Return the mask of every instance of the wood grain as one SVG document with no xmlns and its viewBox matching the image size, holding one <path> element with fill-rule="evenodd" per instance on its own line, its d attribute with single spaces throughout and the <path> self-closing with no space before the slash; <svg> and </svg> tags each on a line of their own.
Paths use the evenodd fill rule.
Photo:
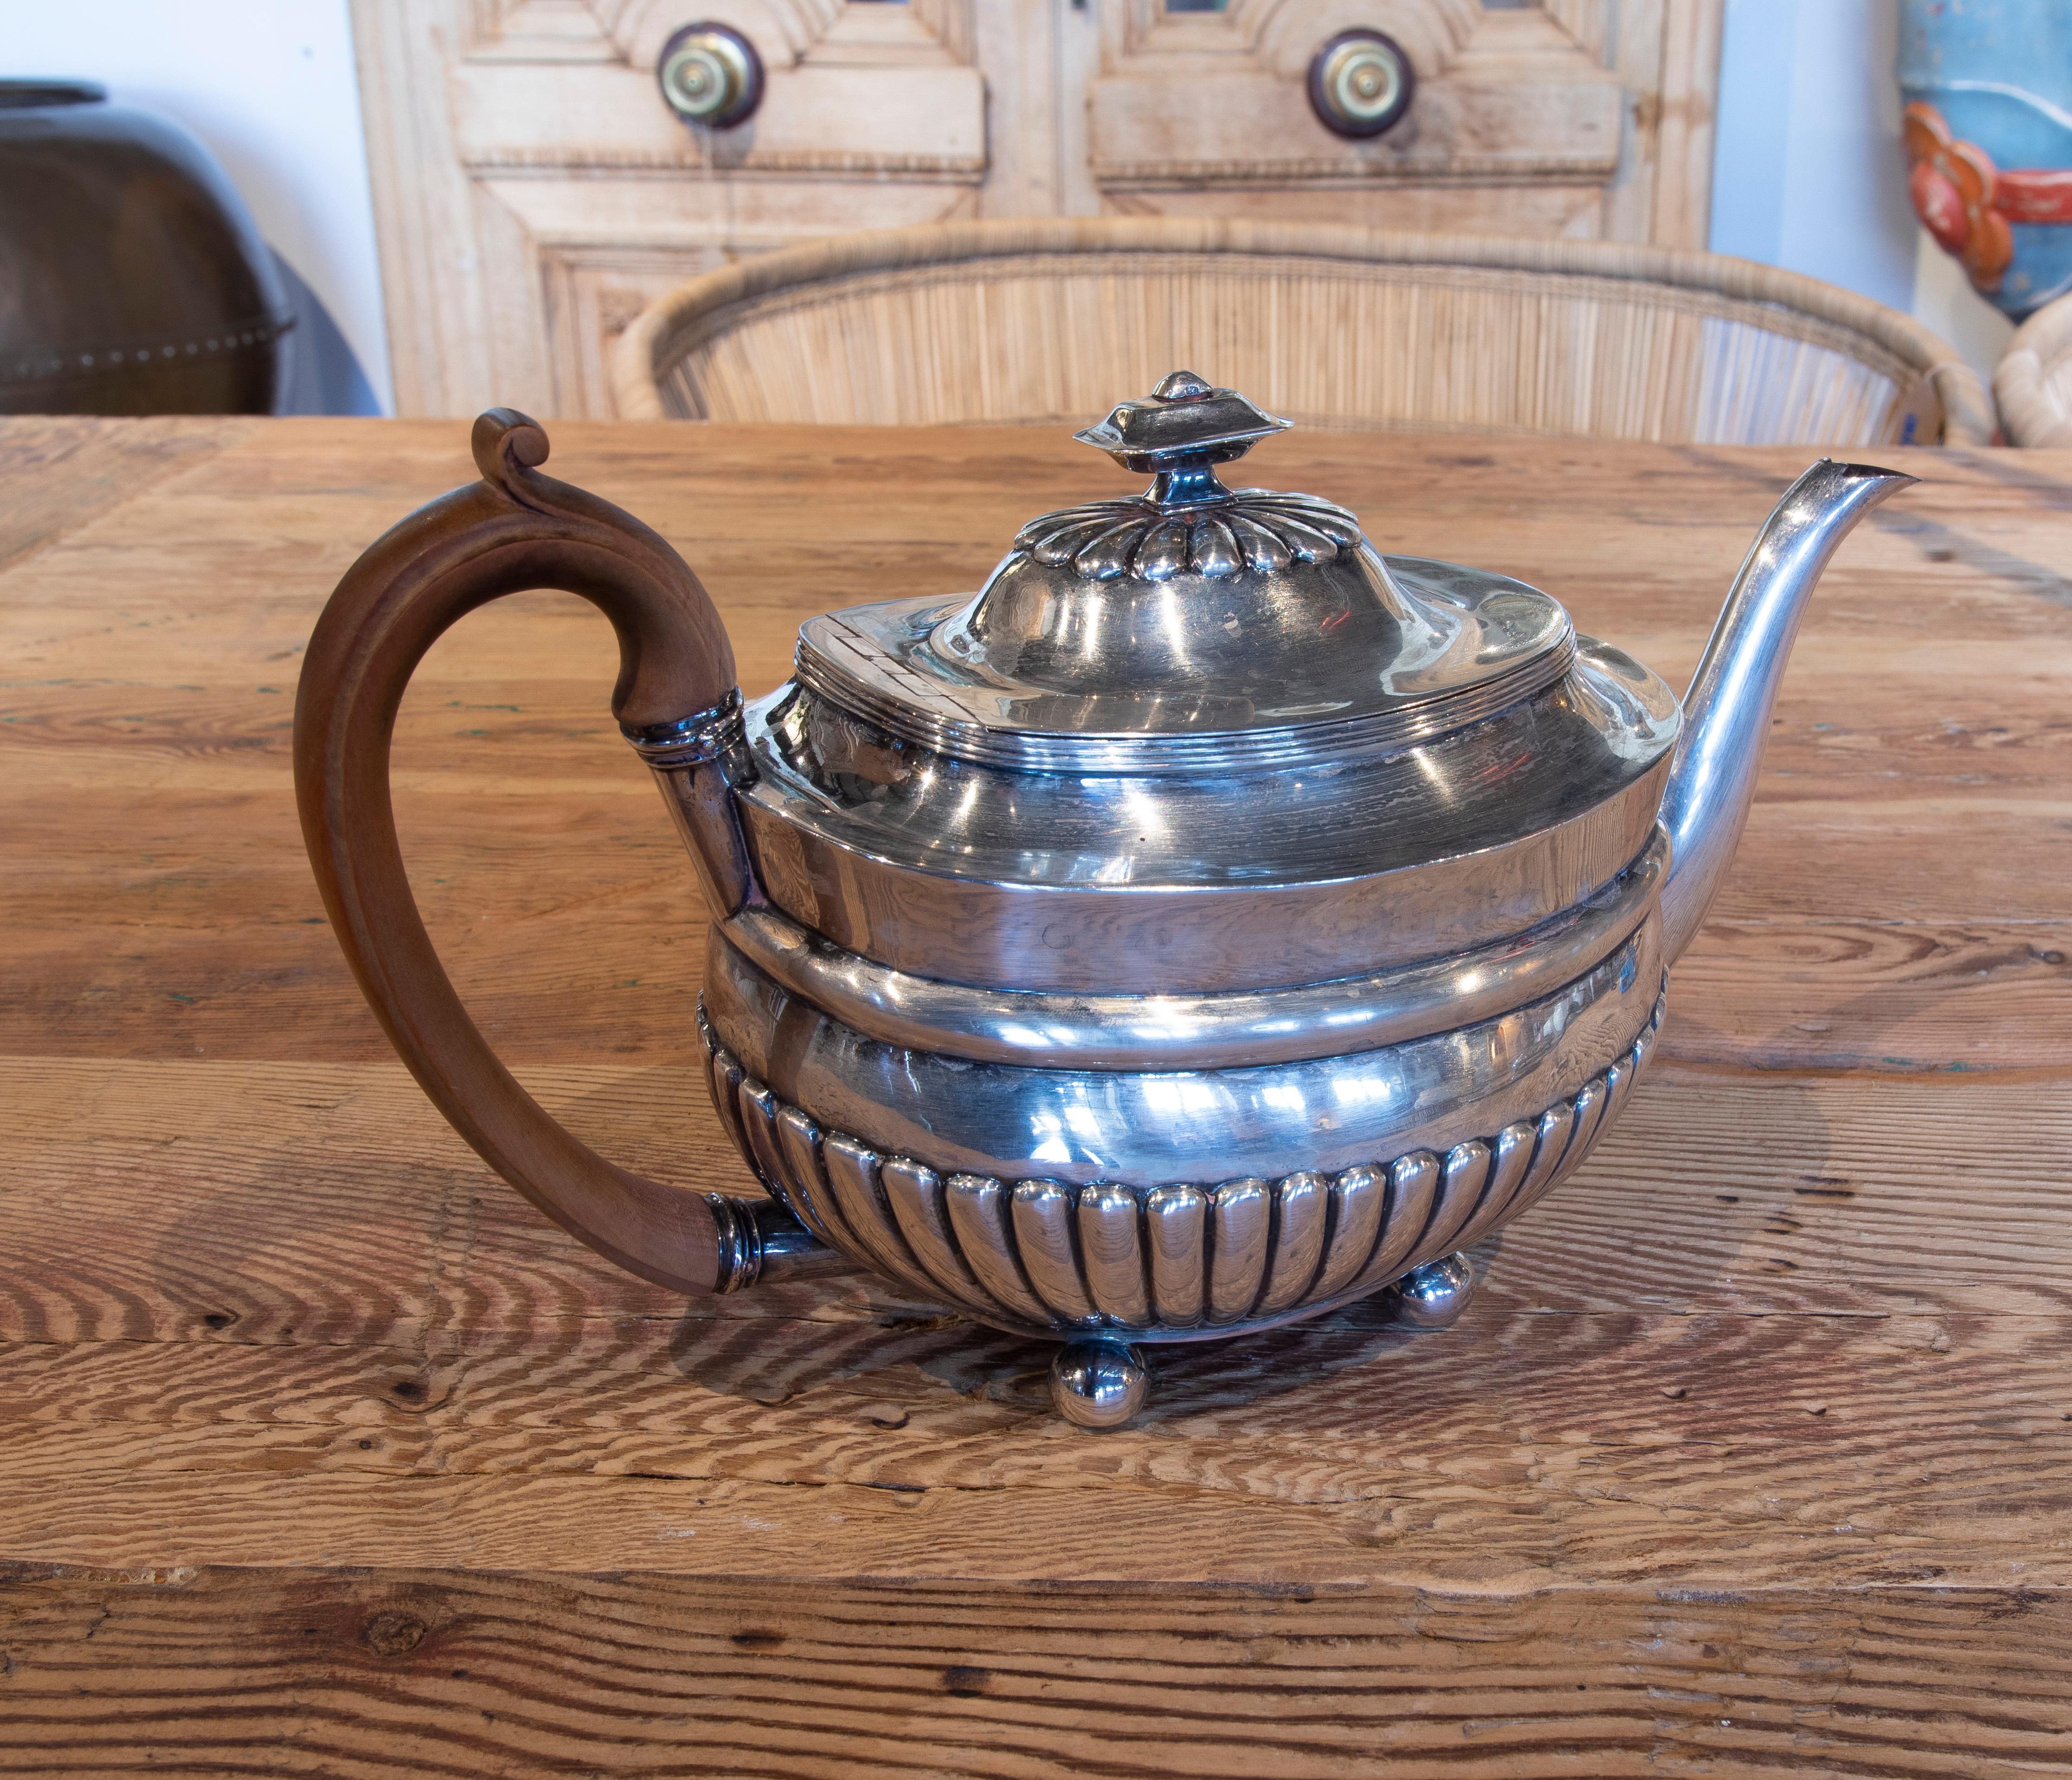
<svg viewBox="0 0 2072 1780">
<path fill-rule="evenodd" d="M 1778 712 L 1745 852 L 1673 989 L 1660 1064 L 1585 1173 L 1478 1253 L 1484 1292 L 1453 1332 L 1412 1337 L 1360 1306 L 1299 1330 L 1162 1356 L 1151 1412 L 1119 1435 L 1075 1434 L 1044 1406 L 1044 1354 L 861 1278 L 686 1304 L 579 1249 L 481 1169 L 395 1063 L 343 970 L 300 853 L 286 754 L 298 653 L 330 585 L 367 539 L 469 471 L 459 426 L 360 422 L 0 424 L 0 475 L 36 492 L 0 581 L 0 1773 L 1446 1775 L 2017 1775 L 2072 1770 L 2066 1618 L 2072 1568 L 2072 1124 L 2066 1079 L 2072 586 L 2062 575 L 2072 458 L 1914 453 L 1927 479 L 1853 536 L 1814 602 Z M 616 661 L 610 631 L 571 598 L 540 594 L 465 623 L 437 646 L 402 713 L 397 795 L 414 884 L 469 1006 L 549 1110 L 618 1162 L 688 1186 L 743 1185 L 683 1060 L 704 940 L 686 862 L 603 709 Z M 796 623 L 828 602 L 974 585 L 1019 520 L 1116 482 L 1106 465 L 1037 434 L 558 427 L 553 469 L 647 517 L 688 553 L 726 615 L 751 693 L 783 677 Z M 1523 574 L 1675 680 L 1688 674 L 1741 553 L 1799 453 L 1297 436 L 1261 448 L 1259 476 L 1350 504 L 1382 541 Z"/>
<path fill-rule="evenodd" d="M 1034 1777 L 1182 1773 L 1211 1780 L 1441 1774 L 1474 1780 L 1548 1776 L 1963 1775 L 1991 1780 L 2060 1771 L 2071 1680 L 2064 1601 L 2046 1593 L 1984 1593 L 1954 1633 L 1947 1590 L 1733 1593 L 1548 1590 L 1509 1601 L 1468 1594 L 906 1589 L 763 1585 L 751 1591 L 668 1577 L 209 1568 L 156 1574 L 19 1572 L 9 1592 L 10 1734 L 0 1746 L 0 1773 L 130 1773 L 140 1717 L 164 1726 L 154 1766 L 253 1771 L 334 1776 L 534 1774 L 646 1774 Z"/>
<path fill-rule="evenodd" d="M 171 416 L 113 423 L 88 417 L 17 417 L 8 423 L 6 500 L 0 510 L 0 572 L 4 570 L 104 510 L 134 498 L 146 487 L 212 454 L 240 434 L 240 428 L 224 420 Z"/>
</svg>

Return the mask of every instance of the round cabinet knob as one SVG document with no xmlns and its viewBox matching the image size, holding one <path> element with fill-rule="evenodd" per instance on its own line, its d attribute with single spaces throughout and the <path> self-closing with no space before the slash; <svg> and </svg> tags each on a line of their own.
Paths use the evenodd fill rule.
<svg viewBox="0 0 2072 1780">
<path fill-rule="evenodd" d="M 1344 138 L 1364 138 L 1380 135 L 1400 121 L 1408 113 L 1415 90 L 1415 75 L 1408 55 L 1396 41 L 1380 32 L 1364 29 L 1344 31 L 1326 42 L 1311 60 L 1308 74 L 1308 92 L 1314 110 L 1327 128 Z"/>
<path fill-rule="evenodd" d="M 763 100 L 765 83 L 763 62 L 750 41 L 732 28 L 709 21 L 686 25 L 672 34 L 664 44 L 657 65 L 658 81 L 666 104 L 683 121 L 717 130 L 734 127 L 750 117 Z"/>
</svg>

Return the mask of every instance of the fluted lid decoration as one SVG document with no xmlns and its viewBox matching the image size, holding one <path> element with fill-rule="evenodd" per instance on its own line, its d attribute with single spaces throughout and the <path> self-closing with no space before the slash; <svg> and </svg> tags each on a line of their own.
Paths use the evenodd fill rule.
<svg viewBox="0 0 2072 1780">
<path fill-rule="evenodd" d="M 1380 556 L 1352 513 L 1315 495 L 1227 487 L 1215 472 L 1291 424 L 1186 370 L 1075 435 L 1153 483 L 1140 495 L 1081 504 L 1030 521 L 978 594 L 960 600 L 908 598 L 809 620 L 801 632 L 797 667 L 801 682 L 903 738 L 964 757 L 1045 770 L 1130 771 L 1222 770 L 1285 759 L 1367 755 L 1459 727 L 1552 683 L 1568 670 L 1573 633 L 1558 602 L 1522 583 L 1448 564 Z"/>
</svg>

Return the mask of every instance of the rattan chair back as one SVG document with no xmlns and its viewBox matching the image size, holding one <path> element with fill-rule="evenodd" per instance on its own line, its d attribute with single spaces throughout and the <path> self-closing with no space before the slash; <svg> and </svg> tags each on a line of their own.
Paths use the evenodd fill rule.
<svg viewBox="0 0 2072 1780">
<path fill-rule="evenodd" d="M 1992 412 L 1978 378 L 1945 343 L 1907 315 L 1818 281 L 1735 259 L 1615 244 L 1419 235 L 1332 227 L 1169 219 L 1105 218 L 954 224 L 828 239 L 742 261 L 684 284 L 638 317 L 615 350 L 615 393 L 623 417 L 829 424 L 1083 421 L 1182 365 L 1312 427 L 1498 432 L 1700 443 L 1984 442 Z"/>
</svg>

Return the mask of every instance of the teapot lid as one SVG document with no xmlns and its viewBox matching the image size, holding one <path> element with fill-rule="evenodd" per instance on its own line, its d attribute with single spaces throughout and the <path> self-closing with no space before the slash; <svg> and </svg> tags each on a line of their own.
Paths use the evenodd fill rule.
<svg viewBox="0 0 2072 1780">
<path fill-rule="evenodd" d="M 1083 504 L 1031 520 L 976 596 L 900 599 L 821 616 L 801 628 L 796 660 L 800 682 L 906 741 L 962 758 L 1026 770 L 1112 773 L 1209 771 L 1371 757 L 1480 720 L 1566 675 L 1574 657 L 1574 631 L 1557 601 L 1518 582 L 1451 565 L 1378 554 L 1350 512 L 1312 495 L 1225 486 L 1215 471 L 1290 424 L 1186 371 L 1074 436 L 1154 481 L 1141 495 Z"/>
</svg>

